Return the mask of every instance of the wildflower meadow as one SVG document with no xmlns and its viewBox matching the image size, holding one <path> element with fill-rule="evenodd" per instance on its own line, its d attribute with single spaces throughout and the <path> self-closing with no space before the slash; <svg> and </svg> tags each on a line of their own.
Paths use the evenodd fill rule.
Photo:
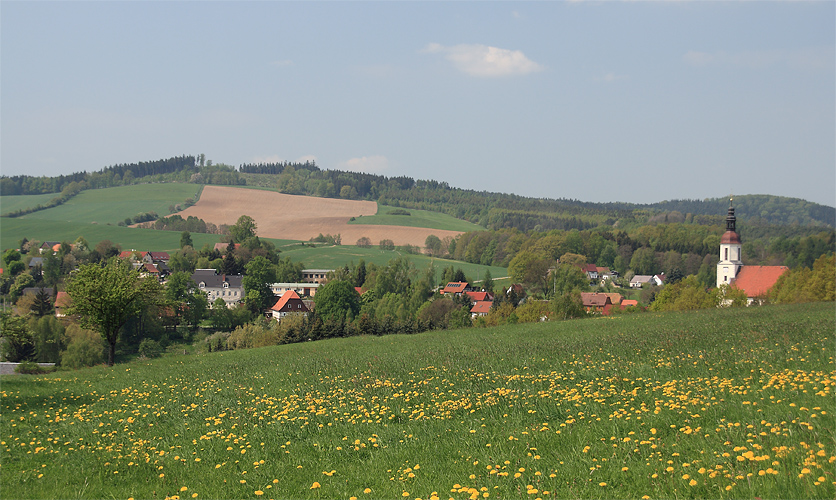
<svg viewBox="0 0 836 500">
<path fill-rule="evenodd" d="M 642 315 L 425 333 L 409 336 L 355 337 L 238 351 L 180 356 L 47 375 L 3 377 L 0 389 L 0 487 L 4 498 L 116 498 L 120 499 L 255 498 L 402 499 L 585 498 L 835 498 L 834 309 L 831 303 Z"/>
</svg>

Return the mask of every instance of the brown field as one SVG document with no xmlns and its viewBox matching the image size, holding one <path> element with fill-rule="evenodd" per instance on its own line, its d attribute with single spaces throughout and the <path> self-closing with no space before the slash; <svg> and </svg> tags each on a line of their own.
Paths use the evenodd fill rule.
<svg viewBox="0 0 836 500">
<path fill-rule="evenodd" d="M 353 245 L 361 237 L 368 237 L 375 246 L 383 239 L 390 239 L 397 245 L 411 244 L 423 248 L 427 236 L 433 234 L 442 239 L 447 236 L 455 237 L 461 232 L 435 229 L 396 226 L 347 224 L 350 218 L 362 215 L 374 215 L 378 211 L 376 202 L 289 195 L 275 192 L 241 188 L 217 186 L 205 186 L 197 204 L 179 213 L 184 218 L 194 216 L 215 224 L 234 224 L 241 215 L 247 215 L 253 218 L 257 225 L 257 233 L 260 237 L 306 241 L 321 234 L 340 234 L 343 245 Z"/>
</svg>

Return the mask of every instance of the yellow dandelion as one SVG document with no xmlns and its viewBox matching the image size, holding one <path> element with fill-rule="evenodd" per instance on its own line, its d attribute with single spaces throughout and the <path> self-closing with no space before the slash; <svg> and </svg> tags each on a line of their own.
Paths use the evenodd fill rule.
<svg viewBox="0 0 836 500">
<path fill-rule="evenodd" d="M 257 490 L 253 493 L 257 496 L 260 496 L 264 494 L 265 493 L 261 490 Z"/>
<path fill-rule="evenodd" d="M 184 486 L 179 489 L 181 490 L 179 491 L 184 492 L 188 490 L 188 487 Z"/>
<path fill-rule="evenodd" d="M 320 483 L 316 482 L 314 482 L 310 488 L 311 489 L 316 489 L 321 487 Z"/>
<path fill-rule="evenodd" d="M 600 482 L 599 485 L 600 487 L 604 487 L 608 484 L 605 482 Z"/>
<path fill-rule="evenodd" d="M 369 488 L 365 488 L 363 492 L 364 494 L 368 494 L 371 493 L 371 489 Z"/>
</svg>

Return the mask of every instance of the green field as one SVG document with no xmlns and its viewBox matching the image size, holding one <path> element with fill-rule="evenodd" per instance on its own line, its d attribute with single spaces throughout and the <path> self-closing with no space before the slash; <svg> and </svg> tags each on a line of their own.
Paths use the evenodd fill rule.
<svg viewBox="0 0 836 500">
<path fill-rule="evenodd" d="M 385 265 L 392 259 L 402 255 L 414 263 L 415 267 L 419 269 L 425 269 L 431 264 L 435 266 L 438 278 L 444 268 L 451 265 L 464 271 L 467 276 L 473 280 L 480 280 L 485 274 L 485 270 L 489 269 L 493 278 L 499 278 L 507 275 L 507 268 L 488 266 L 444 259 L 434 258 L 424 255 L 410 254 L 397 251 L 382 250 L 378 248 L 362 248 L 355 246 L 324 246 L 312 247 L 308 245 L 304 246 L 296 243 L 277 247 L 282 250 L 281 257 L 289 257 L 295 262 L 304 262 L 307 268 L 320 269 L 332 269 L 351 263 L 358 264 L 360 259 L 364 259 L 367 264 Z"/>
<path fill-rule="evenodd" d="M 170 357 L 45 376 L 5 376 L 0 391 L 0 483 L 4 498 L 356 498 L 361 499 L 630 498 L 835 498 L 834 304 L 824 303 L 664 314 L 650 314 L 396 336 L 345 338 L 240 351 Z"/>
<path fill-rule="evenodd" d="M 390 225 L 427 228 L 466 232 L 484 230 L 484 227 L 441 213 L 422 210 L 407 209 L 378 205 L 378 213 L 373 216 L 359 216 L 349 224 L 372 225 Z M 411 215 L 390 215 L 392 210 L 406 210 Z"/>
<path fill-rule="evenodd" d="M 33 208 L 40 204 L 44 205 L 48 203 L 53 199 L 60 196 L 60 193 L 48 193 L 50 194 L 32 195 L 22 195 L 4 196 L 0 197 L 0 214 L 4 214 L 30 208 Z"/>
</svg>

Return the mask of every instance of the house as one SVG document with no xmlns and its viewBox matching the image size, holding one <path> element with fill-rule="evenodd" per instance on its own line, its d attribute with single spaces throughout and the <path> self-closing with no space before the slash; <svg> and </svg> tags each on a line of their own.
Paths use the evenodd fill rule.
<svg viewBox="0 0 836 500">
<path fill-rule="evenodd" d="M 446 294 L 451 294 L 460 295 L 470 290 L 468 282 L 449 282 L 446 286 L 441 289 L 439 293 L 443 295 Z"/>
<path fill-rule="evenodd" d="M 310 311 L 306 305 L 295 291 L 291 290 L 284 293 L 270 310 L 272 318 L 281 321 L 281 319 L 289 314 L 296 313 L 306 314 Z"/>
<path fill-rule="evenodd" d="M 280 296 L 289 291 L 293 291 L 298 294 L 296 295 L 313 297 L 315 294 L 320 284 L 316 283 L 274 283 L 270 285 L 273 295 Z"/>
<path fill-rule="evenodd" d="M 147 253 L 149 252 L 133 250 L 128 251 L 123 251 L 119 254 L 119 258 L 126 259 L 133 261 L 137 261 L 150 262 L 150 260 L 146 260 Z"/>
<path fill-rule="evenodd" d="M 665 279 L 665 275 L 663 272 L 662 274 L 658 274 L 654 275 L 652 280 L 653 284 L 657 286 L 662 286 L 664 283 Z"/>
<path fill-rule="evenodd" d="M 234 307 L 243 300 L 245 293 L 242 283 L 243 275 L 232 275 L 220 274 L 214 269 L 198 269 L 190 276 L 199 289 L 207 294 L 210 305 L 219 298 L 223 299 L 228 307 Z"/>
<path fill-rule="evenodd" d="M 152 263 L 167 263 L 170 259 L 170 255 L 166 252 L 155 252 L 147 252 L 147 256 Z"/>
<path fill-rule="evenodd" d="M 41 257 L 33 257 L 29 262 L 28 266 L 30 270 L 35 268 L 39 266 L 43 267 L 43 258 Z"/>
<path fill-rule="evenodd" d="M 581 295 L 582 302 L 584 309 L 588 312 L 598 313 L 606 315 L 610 314 L 612 303 L 610 297 L 604 293 L 593 293 L 583 292 Z"/>
<path fill-rule="evenodd" d="M 599 275 L 597 266 L 593 264 L 587 264 L 581 268 L 590 280 L 597 280 Z"/>
<path fill-rule="evenodd" d="M 60 290 L 57 294 L 54 305 L 55 315 L 57 318 L 66 317 L 66 309 L 71 303 L 71 298 L 68 293 Z"/>
<path fill-rule="evenodd" d="M 641 288 L 647 284 L 656 284 L 653 280 L 653 276 L 647 275 L 635 275 L 630 281 L 629 286 L 632 288 Z"/>
<path fill-rule="evenodd" d="M 477 301 L 470 310 L 472 318 L 482 317 L 487 315 L 492 307 L 493 303 L 492 301 Z"/>
<path fill-rule="evenodd" d="M 725 283 L 745 291 L 747 298 L 747 305 L 760 304 L 764 302 L 767 292 L 788 269 L 786 266 L 744 266 L 742 262 L 742 241 L 736 230 L 736 220 L 735 211 L 731 199 L 726 219 L 726 231 L 721 238 L 719 253 L 720 260 L 717 265 L 716 285 L 718 288 Z"/>
<path fill-rule="evenodd" d="M 44 241 L 39 248 L 39 253 L 43 253 L 48 250 L 52 250 L 53 252 L 57 252 L 60 247 L 60 242 L 54 241 Z"/>
<path fill-rule="evenodd" d="M 512 291 L 516 294 L 517 297 L 523 297 L 525 296 L 525 292 L 524 287 L 520 284 L 513 284 L 509 286 L 509 288 L 505 291 L 506 295 L 510 295 Z"/>
<path fill-rule="evenodd" d="M 473 302 L 486 301 L 493 301 L 494 297 L 492 293 L 483 291 L 466 291 L 465 294 L 470 297 Z"/>
<path fill-rule="evenodd" d="M 141 264 L 138 268 L 141 276 L 145 277 L 152 276 L 158 278 L 156 279 L 161 279 L 161 274 L 158 268 L 153 264 L 145 262 Z"/>
<path fill-rule="evenodd" d="M 622 300 L 622 295 L 619 293 L 603 293 L 609 297 L 611 302 L 613 306 L 617 306 L 621 304 Z"/>
<path fill-rule="evenodd" d="M 623 310 L 629 307 L 636 307 L 638 306 L 638 302 L 637 300 L 629 299 L 625 299 L 621 301 L 620 305 L 620 309 Z"/>
<path fill-rule="evenodd" d="M 321 284 L 327 282 L 327 274 L 334 270 L 322 269 L 306 269 L 302 271 L 302 281 L 309 283 L 316 283 Z"/>
<path fill-rule="evenodd" d="M 747 305 L 751 305 L 755 303 L 759 304 L 763 303 L 770 288 L 772 288 L 782 275 L 790 269 L 785 266 L 747 266 L 742 267 L 732 282 L 732 286 L 746 292 L 747 300 Z"/>
</svg>

